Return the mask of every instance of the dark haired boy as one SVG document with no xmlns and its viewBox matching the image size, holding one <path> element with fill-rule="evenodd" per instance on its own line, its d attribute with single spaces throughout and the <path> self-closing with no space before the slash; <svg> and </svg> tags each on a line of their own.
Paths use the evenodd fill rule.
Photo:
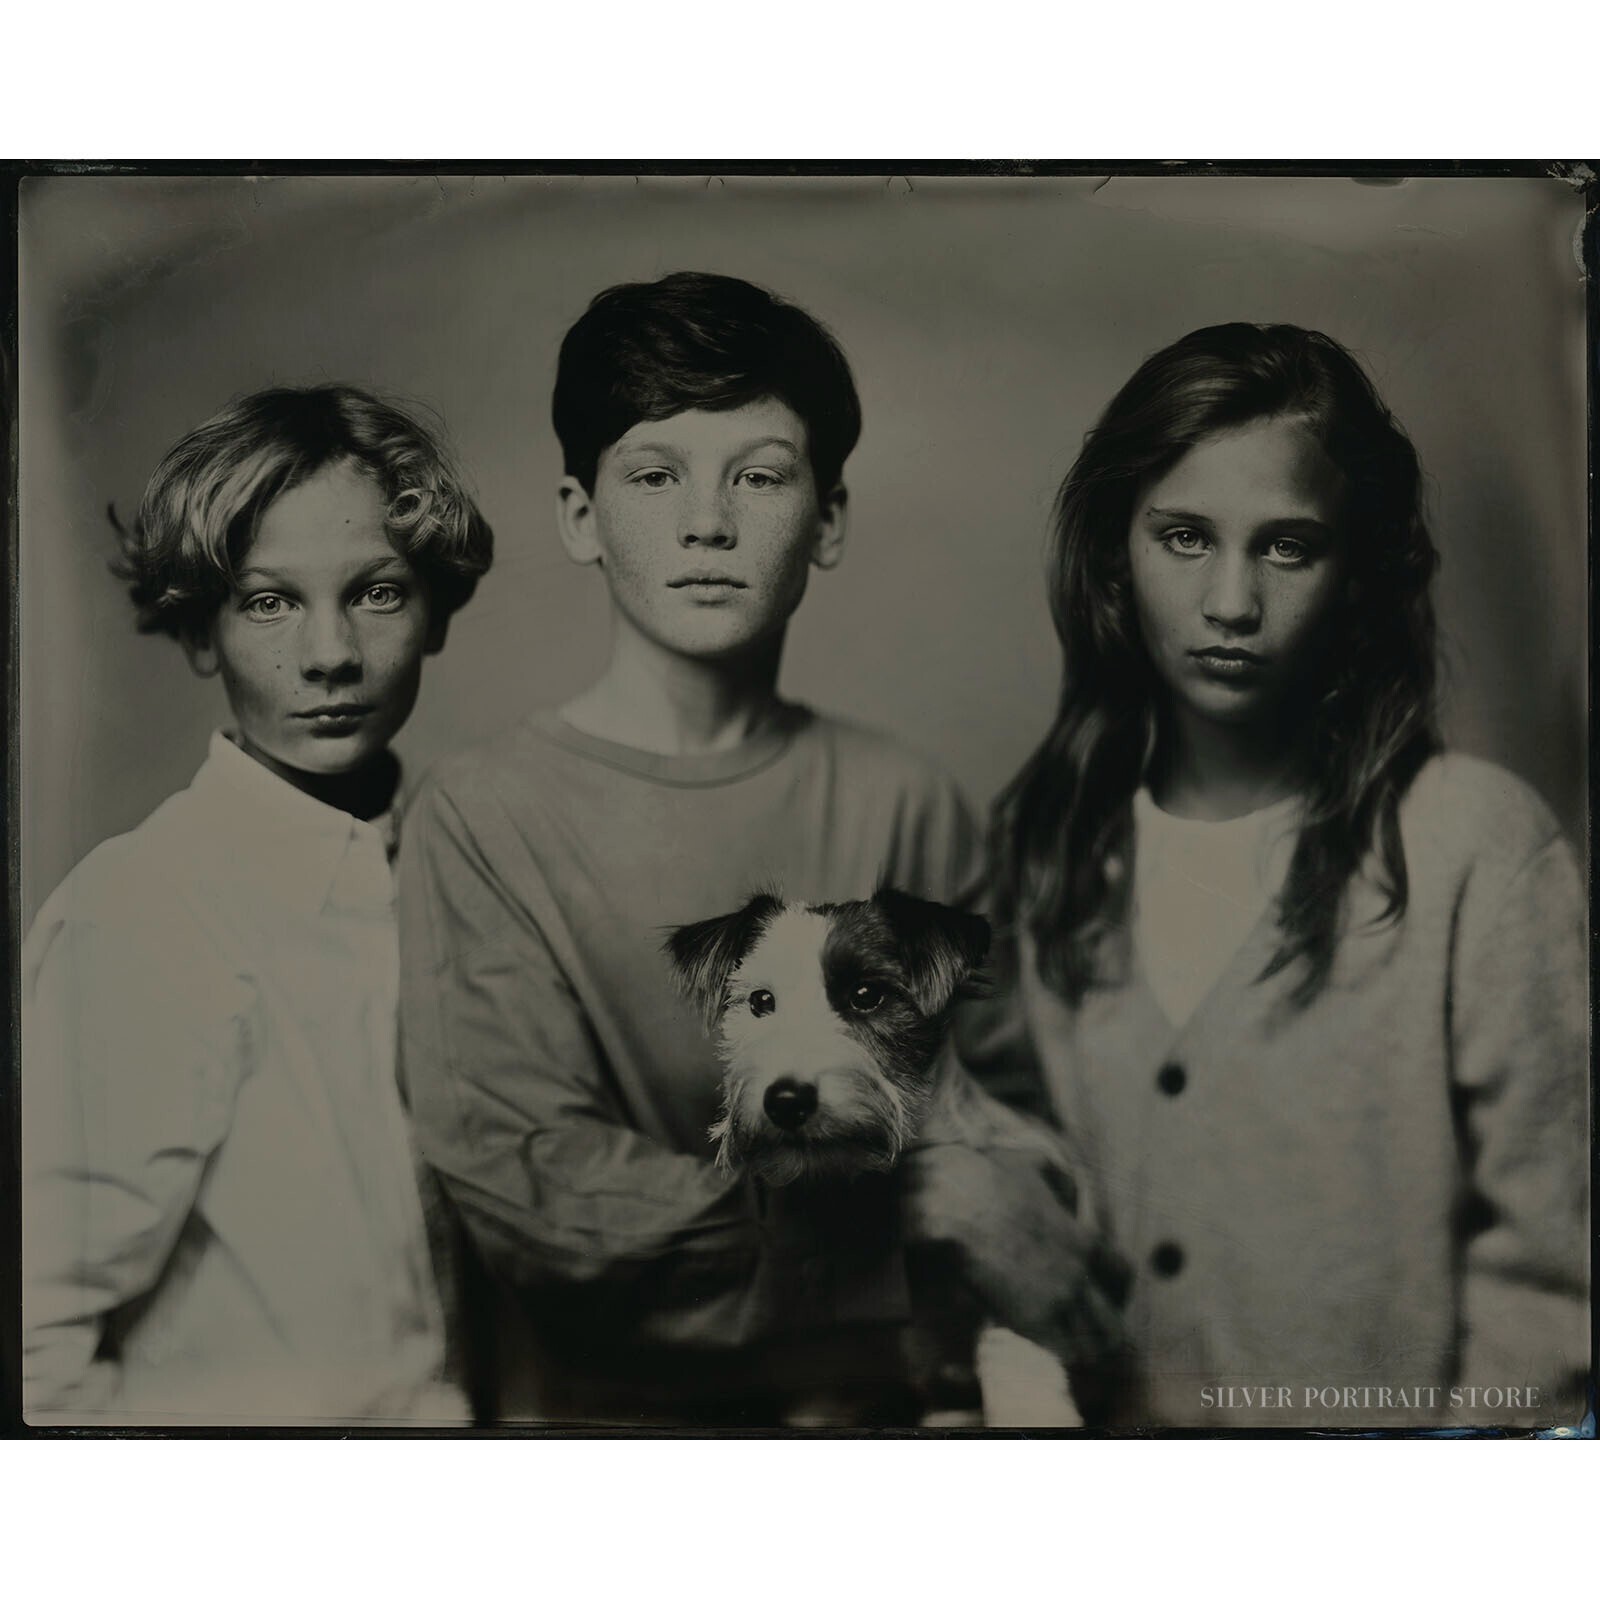
<svg viewBox="0 0 1600 1600">
<path fill-rule="evenodd" d="M 795 1394 L 850 1393 L 837 1414 L 895 1420 L 904 1283 L 859 1190 L 833 1215 L 782 1190 L 769 1197 L 715 1169 L 706 1132 L 717 1116 L 718 1067 L 695 1014 L 674 994 L 661 948 L 665 928 L 727 912 L 763 882 L 810 902 L 865 897 L 882 881 L 947 902 L 965 893 L 978 867 L 975 833 L 952 785 L 890 738 L 779 699 L 775 688 L 786 627 L 813 570 L 837 564 L 847 528 L 842 468 L 861 427 L 854 382 L 837 343 L 804 312 L 739 279 L 682 273 L 604 291 L 565 337 L 553 408 L 567 468 L 559 490 L 561 537 L 572 560 L 600 567 L 612 601 L 611 659 L 599 681 L 558 710 L 537 713 L 493 744 L 443 766 L 412 809 L 402 864 L 405 1062 L 421 1145 L 465 1218 L 494 1308 L 485 1410 L 506 1418 L 761 1425 L 791 1419 Z"/>
</svg>

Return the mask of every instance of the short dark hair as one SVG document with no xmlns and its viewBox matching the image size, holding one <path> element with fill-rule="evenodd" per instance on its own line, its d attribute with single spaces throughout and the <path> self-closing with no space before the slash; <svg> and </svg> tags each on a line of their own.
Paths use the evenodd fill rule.
<svg viewBox="0 0 1600 1600">
<path fill-rule="evenodd" d="M 599 293 L 563 339 L 553 399 L 553 422 L 563 449 L 565 471 L 593 493 L 600 453 L 640 421 L 658 421 L 690 409 L 729 410 L 770 396 L 788 405 L 805 424 L 813 474 L 820 495 L 834 490 L 862 428 L 859 401 L 847 360 L 833 336 L 805 311 L 742 279 L 698 272 L 677 272 L 654 282 L 618 284 Z"/>
<path fill-rule="evenodd" d="M 345 385 L 268 388 L 233 402 L 184 437 L 164 457 L 150 479 L 131 530 L 110 513 L 122 546 L 115 572 L 129 585 L 142 632 L 165 632 L 180 639 L 197 637 L 214 616 L 266 511 L 277 499 L 325 467 L 348 461 L 375 485 L 386 506 L 386 527 L 427 588 L 437 618 L 446 618 L 467 602 L 493 558 L 493 537 L 439 434 L 400 404 Z"/>
</svg>

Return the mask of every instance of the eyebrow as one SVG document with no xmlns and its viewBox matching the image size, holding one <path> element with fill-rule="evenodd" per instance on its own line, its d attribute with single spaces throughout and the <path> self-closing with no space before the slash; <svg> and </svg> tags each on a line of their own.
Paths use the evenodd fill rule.
<svg viewBox="0 0 1600 1600">
<path fill-rule="evenodd" d="M 377 557 L 354 570 L 347 581 L 356 582 L 393 570 L 408 571 L 409 563 L 398 551 L 384 557 Z M 297 580 L 294 575 L 275 569 L 248 566 L 236 570 L 234 577 L 235 585 L 247 581 L 262 582 L 291 588 Z"/>
<path fill-rule="evenodd" d="M 1335 531 L 1331 525 L 1313 517 L 1291 517 L 1273 518 L 1259 525 L 1258 531 L 1299 531 L 1318 532 L 1331 536 Z M 1214 525 L 1211 519 L 1203 514 L 1180 509 L 1173 509 L 1151 506 L 1144 513 L 1146 519 L 1191 523 L 1209 528 Z"/>
<path fill-rule="evenodd" d="M 781 448 L 797 459 L 802 453 L 801 448 L 791 439 L 781 436 L 765 436 L 741 443 L 731 454 L 736 457 L 769 447 Z M 629 445 L 620 446 L 615 453 L 620 457 L 629 457 L 644 454 L 664 454 L 680 460 L 682 453 L 677 447 L 664 441 L 657 442 L 646 439 Z"/>
<path fill-rule="evenodd" d="M 614 446 L 614 454 L 619 457 L 629 457 L 647 454 L 664 454 L 676 458 L 681 455 L 677 448 L 667 443 L 645 440 L 631 444 Z"/>
</svg>

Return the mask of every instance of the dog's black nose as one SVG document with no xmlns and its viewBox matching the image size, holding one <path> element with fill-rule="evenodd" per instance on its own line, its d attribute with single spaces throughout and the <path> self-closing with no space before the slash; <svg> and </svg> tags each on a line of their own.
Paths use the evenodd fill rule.
<svg viewBox="0 0 1600 1600">
<path fill-rule="evenodd" d="M 818 1098 L 815 1086 L 788 1077 L 774 1082 L 766 1091 L 763 1103 L 767 1115 L 774 1124 L 787 1131 L 798 1130 L 817 1110 Z"/>
</svg>

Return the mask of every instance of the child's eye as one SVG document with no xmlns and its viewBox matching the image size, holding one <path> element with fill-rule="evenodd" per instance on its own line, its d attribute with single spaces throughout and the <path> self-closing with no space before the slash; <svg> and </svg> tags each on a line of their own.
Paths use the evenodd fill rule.
<svg viewBox="0 0 1600 1600">
<path fill-rule="evenodd" d="M 1274 538 L 1269 548 L 1269 558 L 1276 564 L 1286 566 L 1297 566 L 1305 563 L 1309 558 L 1311 553 L 1309 547 L 1300 540 L 1287 537 Z"/>
<path fill-rule="evenodd" d="M 1170 530 L 1161 536 L 1161 542 L 1172 553 L 1183 556 L 1194 556 L 1204 553 L 1207 543 L 1205 535 L 1193 528 L 1179 527 Z"/>
<path fill-rule="evenodd" d="M 382 583 L 368 588 L 360 598 L 368 608 L 383 612 L 393 612 L 402 608 L 407 598 L 406 591 L 398 585 L 391 583 Z"/>
<path fill-rule="evenodd" d="M 241 607 L 242 614 L 256 620 L 267 621 L 274 620 L 284 614 L 287 608 L 287 604 L 283 597 L 271 593 L 255 595 L 246 600 Z"/>
</svg>

